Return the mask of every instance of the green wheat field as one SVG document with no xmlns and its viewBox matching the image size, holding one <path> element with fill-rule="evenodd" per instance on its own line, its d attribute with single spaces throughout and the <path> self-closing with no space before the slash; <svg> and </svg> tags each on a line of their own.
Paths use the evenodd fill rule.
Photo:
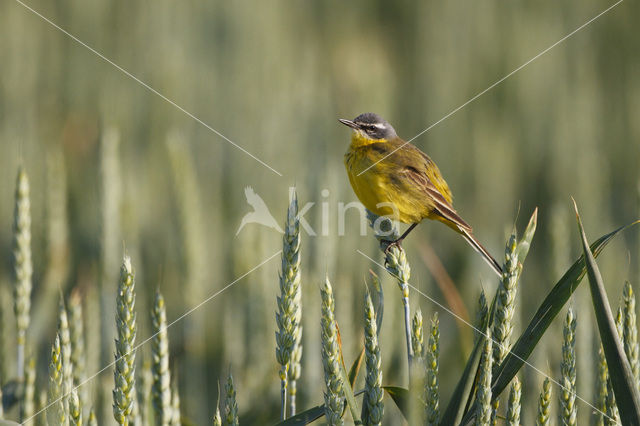
<svg viewBox="0 0 640 426">
<path fill-rule="evenodd" d="M 312 424 L 415 425 L 585 425 L 640 424 L 640 352 L 635 304 L 640 287 L 640 40 L 635 17 L 640 15 L 638 2 L 484 2 L 446 1 L 199 2 L 41 1 L 8 0 L 0 6 L 0 425 L 297 425 Z M 342 163 L 350 132 L 336 120 L 369 111 L 383 115 L 396 130 L 435 160 L 456 197 L 453 204 L 506 272 L 500 278 L 455 234 L 437 222 L 422 223 L 399 248 L 390 247 L 381 231 L 398 232 L 390 222 L 358 209 Z M 261 224 L 250 221 L 257 197 L 274 218 Z"/>
</svg>

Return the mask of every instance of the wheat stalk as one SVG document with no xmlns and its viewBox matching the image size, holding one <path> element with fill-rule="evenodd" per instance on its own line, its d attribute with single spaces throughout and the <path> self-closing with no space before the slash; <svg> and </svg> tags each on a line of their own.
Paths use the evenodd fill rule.
<svg viewBox="0 0 640 426">
<path fill-rule="evenodd" d="M 425 385 L 426 419 L 428 425 L 437 425 L 440 419 L 439 408 L 439 385 L 438 380 L 440 343 L 439 322 L 438 313 L 434 312 L 432 319 L 425 359 L 427 372 Z"/>
<path fill-rule="evenodd" d="M 51 405 L 46 412 L 49 425 L 68 425 L 68 418 L 63 399 L 63 358 L 61 350 L 61 342 L 59 334 L 56 335 L 52 349 L 49 366 L 49 386 L 48 401 Z"/>
<path fill-rule="evenodd" d="M 169 345 L 166 327 L 166 313 L 165 302 L 163 297 L 159 290 L 157 290 L 154 305 L 152 311 L 152 323 L 153 337 L 151 341 L 152 365 L 152 400 L 154 412 L 155 425 L 168 426 L 171 419 L 171 382 L 169 364 Z"/>
<path fill-rule="evenodd" d="M 486 329 L 486 335 L 483 345 L 483 350 L 479 368 L 478 388 L 476 398 L 477 402 L 476 421 L 476 426 L 485 426 L 490 425 L 493 411 L 492 406 L 492 394 L 491 390 L 492 372 L 492 360 L 493 362 L 492 348 L 493 342 L 490 329 Z"/>
<path fill-rule="evenodd" d="M 635 302 L 636 302 L 632 287 L 628 280 L 626 281 L 623 288 L 624 317 L 623 328 L 623 334 L 624 348 L 636 382 L 636 386 L 640 386 L 640 377 L 639 346 L 637 337 L 638 336 L 635 307 Z"/>
<path fill-rule="evenodd" d="M 366 290 L 365 295 L 364 321 L 365 319 L 365 350 L 366 368 L 365 389 L 363 407 L 363 411 L 365 414 L 362 419 L 365 425 L 381 425 L 384 410 L 383 399 L 381 359 L 380 349 L 378 345 L 376 316 L 370 294 Z"/>
<path fill-rule="evenodd" d="M 35 411 L 35 393 L 36 371 L 36 359 L 32 353 L 27 359 L 25 367 L 25 371 L 24 394 L 20 410 L 20 418 L 22 421 L 32 417 Z"/>
<path fill-rule="evenodd" d="M 135 341 L 137 329 L 135 309 L 135 280 L 130 258 L 125 255 L 122 264 L 117 297 L 116 320 L 117 338 L 115 342 L 115 369 L 114 374 L 115 386 L 113 390 L 113 412 L 115 420 L 121 425 L 127 426 L 135 421 L 136 413 L 134 408 L 136 395 L 135 388 Z"/>
<path fill-rule="evenodd" d="M 280 279 L 280 294 L 277 298 L 278 311 L 276 315 L 277 330 L 276 335 L 276 358 L 281 367 L 279 372 L 281 383 L 281 418 L 283 421 L 286 417 L 287 385 L 291 382 L 291 412 L 295 414 L 295 406 L 296 382 L 300 375 L 300 360 L 302 353 L 301 338 L 302 334 L 301 317 L 300 255 L 299 251 L 300 247 L 298 209 L 297 196 L 293 191 L 287 213 L 287 217 L 283 239 L 283 249 Z"/>
<path fill-rule="evenodd" d="M 5 286 L 0 285 L 0 347 L 6 348 L 10 340 L 13 342 L 8 335 L 10 330 L 9 326 L 13 317 L 9 318 L 11 309 L 8 304 L 12 302 L 12 298 L 8 293 L 8 291 Z M 9 373 L 8 369 L 10 363 L 8 351 L 0 350 L 0 384 L 3 384 L 5 379 Z"/>
<path fill-rule="evenodd" d="M 302 340 L 302 287 L 300 283 L 295 287 L 294 300 L 295 315 L 297 327 L 294 330 L 294 340 L 289 364 L 288 373 L 290 396 L 290 412 L 293 417 L 296 413 L 297 382 L 301 375 L 301 360 L 303 351 Z M 292 257 L 292 253 L 286 256 L 291 259 L 287 264 L 291 267 L 295 265 L 298 282 L 301 275 L 299 266 L 300 262 L 299 245 L 300 247 L 299 234 L 299 225 L 297 195 L 292 190 L 290 207 L 295 205 L 291 220 L 288 213 L 285 235 L 295 236 L 288 245 L 292 249 L 297 245 L 296 255 Z M 293 225 L 293 230 L 289 231 L 290 226 Z M 284 246 L 283 253 L 285 253 Z M 297 266 L 295 264 L 297 259 Z"/>
<path fill-rule="evenodd" d="M 46 410 L 48 405 L 48 400 L 49 386 L 41 388 L 38 394 L 37 411 Z M 47 426 L 47 415 L 44 419 L 40 418 L 36 424 Z"/>
<path fill-rule="evenodd" d="M 612 385 L 610 379 L 607 384 L 606 410 L 606 416 L 604 419 L 604 424 L 608 426 L 620 425 L 619 412 L 616 403 L 615 395 L 613 391 Z"/>
<path fill-rule="evenodd" d="M 513 380 L 509 394 L 507 414 L 507 426 L 520 426 L 521 399 L 521 384 L 519 380 L 516 375 Z"/>
<path fill-rule="evenodd" d="M 32 287 L 32 275 L 33 271 L 31 249 L 31 223 L 28 175 L 21 166 L 18 171 L 15 193 L 15 200 L 13 230 L 13 249 L 14 271 L 14 306 L 17 334 L 17 379 L 22 382 L 24 375 L 24 363 L 26 339 L 26 335 L 30 320 L 31 295 Z"/>
<path fill-rule="evenodd" d="M 599 357 L 597 381 L 596 385 L 597 395 L 597 407 L 600 412 L 596 414 L 598 415 L 597 424 L 599 426 L 603 426 L 605 423 L 605 414 L 607 410 L 608 386 L 609 379 L 608 368 L 602 344 L 600 344 L 598 353 Z"/>
<path fill-rule="evenodd" d="M 343 391 L 343 383 L 340 374 L 340 357 L 338 339 L 338 333 L 334 315 L 335 305 L 332 288 L 327 277 L 321 290 L 322 306 L 321 328 L 322 346 L 322 356 L 326 389 L 324 395 L 325 404 L 324 409 L 327 423 L 331 425 L 343 425 L 342 416 L 344 398 Z"/>
<path fill-rule="evenodd" d="M 84 325 L 81 293 L 77 287 L 72 292 L 68 302 L 69 326 L 71 342 L 71 360 L 72 366 L 73 384 L 77 386 L 85 381 L 86 367 L 86 350 L 84 334 Z M 78 388 L 78 395 L 80 399 L 80 403 L 85 411 L 89 403 L 88 386 L 82 386 Z"/>
<path fill-rule="evenodd" d="M 213 423 L 213 426 L 222 426 L 222 419 L 220 413 L 220 411 L 218 405 L 216 405 L 216 411 L 215 411 L 212 423 Z"/>
<path fill-rule="evenodd" d="M 474 334 L 474 345 L 477 339 L 484 337 L 478 330 L 483 330 L 487 328 L 489 324 L 488 323 L 489 315 L 487 302 L 486 295 L 483 288 L 478 299 L 478 306 L 476 314 L 476 326 L 477 330 Z"/>
<path fill-rule="evenodd" d="M 509 340 L 513 332 L 513 325 L 512 321 L 515 310 L 515 299 L 517 291 L 518 267 L 517 243 L 515 235 L 511 234 L 505 248 L 505 257 L 503 278 L 499 286 L 497 295 L 495 315 L 492 333 L 494 337 L 493 356 L 493 364 L 495 370 L 501 364 L 509 350 L 510 344 Z"/>
<path fill-rule="evenodd" d="M 217 390 L 218 394 L 217 399 L 215 406 L 215 410 L 213 418 L 213 426 L 222 426 L 222 419 L 220 411 L 220 384 L 218 381 L 217 386 Z"/>
<path fill-rule="evenodd" d="M 91 410 L 90 410 L 87 422 L 87 426 L 98 426 L 98 424 L 94 409 L 92 407 Z"/>
<path fill-rule="evenodd" d="M 224 425 L 229 426 L 238 426 L 239 422 L 238 413 L 238 408 L 236 400 L 236 391 L 234 386 L 233 378 L 230 371 L 227 382 L 225 386 L 226 399 L 225 400 L 225 410 Z"/>
<path fill-rule="evenodd" d="M 71 358 L 71 341 L 67 313 L 62 296 L 59 302 L 58 317 L 58 333 L 60 337 L 62 360 L 62 385 L 63 403 L 65 406 L 65 411 L 69 412 L 69 399 L 71 390 L 73 387 L 73 368 Z"/>
<path fill-rule="evenodd" d="M 425 384 L 426 375 L 425 362 L 426 350 L 424 341 L 423 320 L 422 314 L 419 306 L 414 314 L 411 325 L 411 344 L 414 357 L 414 361 L 409 372 L 409 382 L 411 387 L 417 391 L 426 389 Z M 418 398 L 412 398 L 409 407 L 408 420 L 410 424 L 417 423 L 423 423 L 425 410 L 423 405 L 418 404 Z"/>
<path fill-rule="evenodd" d="M 367 210 L 367 218 L 370 226 L 374 231 L 374 235 L 379 242 L 380 248 L 385 255 L 385 266 L 389 274 L 395 278 L 401 291 L 404 313 L 404 321 L 408 363 L 408 370 L 410 374 L 412 370 L 413 352 L 411 336 L 411 319 L 409 299 L 409 290 L 410 268 L 404 249 L 395 245 L 388 249 L 391 240 L 396 240 L 399 236 L 398 232 L 389 218 L 382 216 L 378 216 Z"/>
<path fill-rule="evenodd" d="M 68 399 L 69 409 L 69 426 L 83 426 L 82 415 L 82 409 L 81 402 L 78 395 L 76 388 L 73 388 Z"/>
<path fill-rule="evenodd" d="M 550 415 L 551 393 L 551 383 L 548 377 L 544 379 L 542 390 L 539 397 L 537 414 L 536 421 L 536 426 L 549 426 L 550 422 Z"/>
<path fill-rule="evenodd" d="M 577 419 L 576 392 L 576 377 L 575 340 L 576 318 L 573 309 L 569 308 L 566 317 L 563 330 L 562 359 L 561 366 L 561 376 L 560 383 L 562 387 L 560 395 L 560 403 L 561 407 L 560 414 L 560 423 L 564 425 L 576 425 Z"/>
<path fill-rule="evenodd" d="M 141 367 L 138 376 L 137 384 L 136 388 L 137 392 L 137 401 L 140 423 L 144 425 L 150 423 L 148 418 L 149 412 L 149 408 L 151 397 L 151 389 L 153 381 L 153 377 L 151 369 L 151 363 L 148 356 L 145 356 Z"/>
<path fill-rule="evenodd" d="M 172 415 L 170 424 L 173 426 L 181 426 L 181 418 L 180 399 L 178 387 L 178 382 L 177 377 L 174 376 L 174 379 L 171 384 L 172 385 L 171 400 L 171 411 Z"/>
<path fill-rule="evenodd" d="M 85 334 L 86 342 L 85 346 L 86 352 L 85 356 L 86 362 L 85 372 L 88 371 L 94 372 L 100 370 L 101 363 L 102 333 L 102 328 L 103 318 L 101 314 L 101 309 L 102 305 L 99 288 L 95 285 L 91 285 L 86 288 L 85 305 L 84 313 L 86 317 L 86 332 Z M 87 395 L 94 395 L 101 382 L 99 385 L 92 381 L 83 386 Z M 108 383 L 108 378 L 104 378 L 103 382 Z M 86 407 L 91 406 L 87 400 Z"/>
<path fill-rule="evenodd" d="M 413 353 L 415 358 L 422 358 L 425 354 L 423 328 L 423 319 L 422 314 L 420 308 L 418 308 L 415 313 L 412 322 L 412 330 L 411 337 Z"/>
<path fill-rule="evenodd" d="M 412 371 L 413 351 L 411 340 L 411 323 L 409 297 L 409 290 L 410 268 L 404 249 L 393 246 L 386 253 L 386 260 L 385 265 L 389 273 L 396 278 L 400 289 L 402 293 L 402 298 L 404 313 L 405 332 L 409 371 Z"/>
<path fill-rule="evenodd" d="M 301 361 L 302 353 L 301 332 L 300 334 L 300 339 L 296 339 L 292 350 L 289 368 L 288 370 L 289 390 L 289 400 L 290 416 L 295 416 L 297 409 L 296 403 L 297 393 L 297 382 L 301 376 Z M 302 326 L 299 327 L 300 333 L 302 330 Z"/>
</svg>

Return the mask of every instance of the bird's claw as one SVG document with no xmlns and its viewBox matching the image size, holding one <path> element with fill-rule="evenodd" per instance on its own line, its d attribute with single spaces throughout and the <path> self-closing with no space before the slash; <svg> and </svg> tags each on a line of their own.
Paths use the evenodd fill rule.
<svg viewBox="0 0 640 426">
<path fill-rule="evenodd" d="M 396 247 L 399 251 L 402 247 L 401 246 L 402 239 L 398 239 L 393 241 L 388 242 L 388 243 L 384 251 L 385 255 L 387 255 L 392 247 Z"/>
</svg>

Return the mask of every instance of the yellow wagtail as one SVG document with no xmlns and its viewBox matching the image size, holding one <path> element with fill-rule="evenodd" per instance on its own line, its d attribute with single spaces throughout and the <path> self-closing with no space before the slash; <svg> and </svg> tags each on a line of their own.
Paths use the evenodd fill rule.
<svg viewBox="0 0 640 426">
<path fill-rule="evenodd" d="M 415 146 L 402 140 L 391 125 L 377 114 L 364 112 L 353 120 L 340 119 L 339 121 L 353 129 L 350 146 L 345 156 L 345 164 L 351 185 L 355 193 L 364 206 L 372 212 L 411 225 L 397 240 L 390 242 L 389 248 L 393 245 L 399 246 L 406 236 L 425 218 L 440 221 L 462 235 L 469 244 L 477 251 L 498 275 L 502 276 L 501 266 L 476 239 L 472 233 L 472 229 L 457 213 L 452 205 L 452 193 L 437 166 L 429 157 Z"/>
</svg>

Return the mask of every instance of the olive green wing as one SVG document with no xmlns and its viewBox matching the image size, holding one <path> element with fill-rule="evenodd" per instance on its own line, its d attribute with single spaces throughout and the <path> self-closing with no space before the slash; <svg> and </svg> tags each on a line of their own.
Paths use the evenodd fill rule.
<svg viewBox="0 0 640 426">
<path fill-rule="evenodd" d="M 409 143 L 395 141 L 391 144 L 397 146 L 390 151 L 394 153 L 388 156 L 388 161 L 395 163 L 394 169 L 422 191 L 434 204 L 435 213 L 436 213 L 459 228 L 462 231 L 472 232 L 472 228 L 457 213 L 451 204 L 452 198 L 451 193 L 447 184 L 436 165 L 428 156 L 413 145 Z"/>
</svg>

